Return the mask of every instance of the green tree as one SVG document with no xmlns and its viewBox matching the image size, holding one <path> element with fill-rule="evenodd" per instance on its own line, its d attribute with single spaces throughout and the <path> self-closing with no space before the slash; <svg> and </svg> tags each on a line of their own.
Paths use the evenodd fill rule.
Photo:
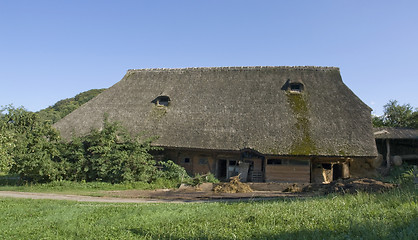
<svg viewBox="0 0 418 240">
<path fill-rule="evenodd" d="M 376 127 L 381 127 L 385 126 L 390 127 L 400 127 L 413 128 L 418 129 L 418 110 L 413 108 L 410 104 L 405 104 L 401 105 L 395 100 L 390 100 L 384 107 L 384 116 L 372 116 L 373 125 Z"/>
<path fill-rule="evenodd" d="M 9 171 L 13 164 L 13 149 L 15 148 L 16 140 L 15 136 L 14 135 L 14 131 L 9 129 L 8 126 L 9 123 L 6 121 L 5 116 L 2 112 L 6 111 L 6 107 L 1 109 L 0 110 L 0 171 L 3 172 L 7 172 Z"/>
<path fill-rule="evenodd" d="M 418 129 L 418 109 L 416 109 L 410 116 L 408 122 L 409 122 L 408 125 L 409 127 L 414 129 Z"/>
<path fill-rule="evenodd" d="M 38 112 L 41 120 L 46 121 L 51 121 L 53 124 L 70 113 L 99 94 L 106 89 L 91 89 L 93 90 L 86 91 L 76 95 L 75 97 L 61 100 L 56 103 L 52 106 L 45 109 L 43 109 Z"/>
<path fill-rule="evenodd" d="M 59 138 L 58 132 L 47 122 L 41 121 L 36 113 L 30 112 L 21 107 L 16 109 L 12 106 L 8 106 L 2 109 L 4 113 L 1 117 L 1 151 L 5 152 L 5 157 L 2 157 L 2 164 L 3 170 L 7 170 L 11 173 L 20 175 L 22 179 L 40 182 L 48 181 L 56 179 L 59 175 L 56 164 L 53 160 L 58 154 L 57 145 Z"/>
<path fill-rule="evenodd" d="M 372 115 L 372 123 L 374 127 L 384 127 L 385 125 L 383 119 L 383 117 L 381 116 Z"/>
</svg>

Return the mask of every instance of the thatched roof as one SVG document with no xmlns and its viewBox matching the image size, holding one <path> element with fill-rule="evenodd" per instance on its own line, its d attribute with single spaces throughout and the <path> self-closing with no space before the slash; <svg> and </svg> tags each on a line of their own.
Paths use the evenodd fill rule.
<svg viewBox="0 0 418 240">
<path fill-rule="evenodd" d="M 385 127 L 381 127 L 379 128 L 374 128 L 374 135 L 376 139 L 405 139 L 418 140 L 418 129 L 400 128 Z"/>
<path fill-rule="evenodd" d="M 341 156 L 377 156 L 371 122 L 371 109 L 360 100 L 342 81 L 338 68 L 328 67 L 214 67 L 209 68 L 159 69 L 147 69 L 129 70 L 122 80 L 54 125 L 60 130 L 63 137 L 69 139 L 72 134 L 81 135 L 88 133 L 91 128 L 101 128 L 104 113 L 109 114 L 109 119 L 119 121 L 135 135 L 143 131 L 150 135 L 156 135 L 160 138 L 153 144 L 170 148 L 230 150 L 252 149 L 264 154 L 294 155 Z M 169 98 L 168 106 L 157 106 L 157 100 L 165 101 Z"/>
</svg>

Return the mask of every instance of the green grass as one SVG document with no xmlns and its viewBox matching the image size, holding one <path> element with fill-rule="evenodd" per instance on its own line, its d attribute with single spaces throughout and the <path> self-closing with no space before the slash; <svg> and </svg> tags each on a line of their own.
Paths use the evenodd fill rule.
<svg viewBox="0 0 418 240">
<path fill-rule="evenodd" d="M 5 176 L 0 176 L 0 191 L 10 191 L 31 192 L 54 193 L 59 193 L 83 195 L 87 195 L 100 196 L 100 191 L 122 190 L 137 189 L 147 190 L 148 189 L 171 188 L 177 187 L 178 183 L 171 181 L 163 179 L 159 179 L 152 183 L 140 182 L 128 182 L 124 183 L 114 184 L 103 182 L 84 182 L 62 181 L 55 181 L 47 183 L 30 183 L 18 181 L 17 177 Z"/>
<path fill-rule="evenodd" d="M 416 232 L 418 228 L 418 220 L 417 189 L 407 188 L 380 194 L 332 195 L 303 199 L 283 199 L 274 201 L 226 203 L 198 203 L 176 204 L 172 203 L 150 204 L 126 204 L 84 203 L 65 201 L 14 199 L 0 198 L 0 239 L 416 239 Z"/>
</svg>

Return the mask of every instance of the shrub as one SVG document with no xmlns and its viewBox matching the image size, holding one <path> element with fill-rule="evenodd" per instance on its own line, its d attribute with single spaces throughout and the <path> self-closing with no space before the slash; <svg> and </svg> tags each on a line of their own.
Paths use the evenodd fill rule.
<svg viewBox="0 0 418 240">
<path fill-rule="evenodd" d="M 198 173 L 186 183 L 193 185 L 194 186 L 195 186 L 199 185 L 203 183 L 209 182 L 210 183 L 219 183 L 219 180 L 211 173 L 209 173 L 202 175 Z"/>
<path fill-rule="evenodd" d="M 190 179 L 185 170 L 171 161 L 163 162 L 158 167 L 149 151 L 161 149 L 150 146 L 153 138 L 142 139 L 141 136 L 132 137 L 120 123 L 108 121 L 106 116 L 101 130 L 92 130 L 88 135 L 81 137 L 74 137 L 71 142 L 59 142 L 59 134 L 52 126 L 50 121 L 42 121 L 36 113 L 27 111 L 23 108 L 16 108 L 9 106 L 0 110 L 0 171 L 7 173 L 19 175 L 21 180 L 29 182 L 48 182 L 56 180 L 84 181 L 88 182 L 99 181 L 114 183 L 129 182 L 141 182 L 150 183 L 158 180 L 160 185 L 174 185 Z"/>
<path fill-rule="evenodd" d="M 133 138 L 127 133 L 126 129 L 116 122 L 109 122 L 105 117 L 102 131 L 92 130 L 89 135 L 83 137 L 75 138 L 68 145 L 64 145 L 62 157 L 63 161 L 69 162 L 69 167 L 66 171 L 66 178 L 71 180 L 100 181 L 115 183 L 135 181 L 141 181 L 150 182 L 156 179 L 158 175 L 156 164 L 152 156 L 148 151 L 156 149 L 150 145 L 152 139 L 147 139 L 141 142 L 140 137 Z"/>
<path fill-rule="evenodd" d="M 57 147 L 59 136 L 58 132 L 53 128 L 50 123 L 41 121 L 36 113 L 29 112 L 22 108 L 16 108 L 9 106 L 1 110 L 6 114 L 1 115 L 1 145 L 0 149 L 6 149 L 5 161 L 1 161 L 3 170 L 7 169 L 10 173 L 19 175 L 22 179 L 31 181 L 42 182 L 50 181 L 56 179 L 60 174 L 57 167 L 57 163 L 52 160 L 58 155 Z M 3 147 L 6 142 L 7 146 Z"/>
<path fill-rule="evenodd" d="M 190 179 L 190 176 L 189 176 L 184 168 L 176 164 L 173 161 L 169 160 L 167 161 L 162 161 L 158 163 L 162 168 L 161 167 L 160 177 L 181 183 Z"/>
<path fill-rule="evenodd" d="M 384 180 L 394 183 L 402 185 L 409 185 L 413 184 L 414 179 L 413 170 L 413 166 L 406 163 L 404 163 L 404 164 L 400 166 L 396 166 L 392 167 L 389 176 Z"/>
</svg>

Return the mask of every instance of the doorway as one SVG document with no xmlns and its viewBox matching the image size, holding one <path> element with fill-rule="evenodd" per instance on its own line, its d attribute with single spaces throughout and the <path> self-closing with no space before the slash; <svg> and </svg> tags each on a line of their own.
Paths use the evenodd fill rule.
<svg viewBox="0 0 418 240">
<path fill-rule="evenodd" d="M 333 164 L 332 168 L 333 172 L 333 178 L 332 180 L 334 181 L 339 179 L 343 177 L 342 171 L 343 169 L 342 170 L 342 165 L 340 164 Z"/>
<path fill-rule="evenodd" d="M 221 180 L 222 178 L 223 180 L 227 179 L 227 160 L 221 159 L 220 160 L 219 158 L 218 163 L 217 178 Z"/>
</svg>

